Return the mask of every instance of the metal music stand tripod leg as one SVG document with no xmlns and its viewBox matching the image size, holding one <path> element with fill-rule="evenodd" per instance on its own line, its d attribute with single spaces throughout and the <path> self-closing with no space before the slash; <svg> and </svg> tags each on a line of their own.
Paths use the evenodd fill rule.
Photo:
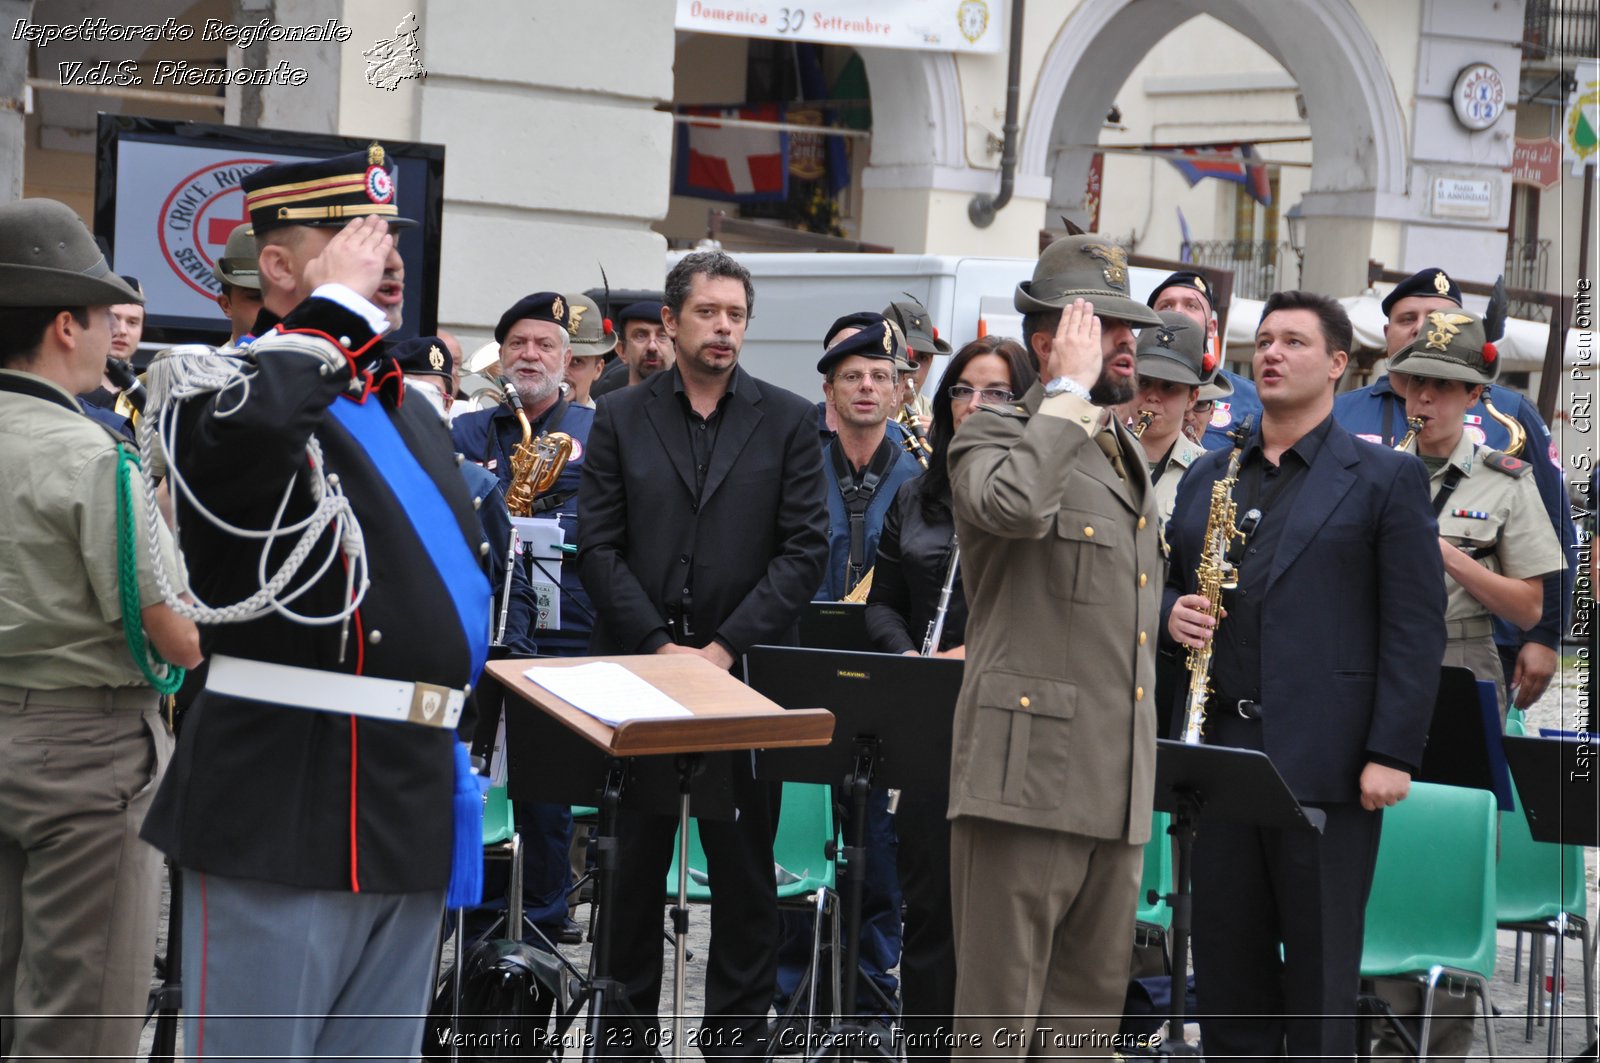
<svg viewBox="0 0 1600 1063">
<path fill-rule="evenodd" d="M 854 1060 L 864 1047 L 870 1049 L 867 1055 L 894 1059 L 893 1044 L 884 1045 L 872 1038 L 866 1025 L 856 1014 L 856 994 L 859 972 L 859 942 L 867 856 L 866 822 L 868 801 L 877 753 L 877 740 L 858 738 L 855 743 L 855 770 L 844 781 L 850 797 L 850 819 L 854 844 L 845 846 L 847 904 L 843 999 L 834 1001 L 841 1020 L 828 1031 L 816 1053 L 806 1063 L 831 1059 Z"/>
<path fill-rule="evenodd" d="M 674 1058 L 681 1061 L 683 1057 L 683 1028 L 686 988 L 686 963 L 688 955 L 688 881 L 691 781 L 703 768 L 703 758 L 696 754 L 684 754 L 675 758 L 679 778 L 679 813 L 678 817 L 676 903 L 671 912 L 675 944 L 672 1038 Z"/>
<path fill-rule="evenodd" d="M 1177 842 L 1177 857 L 1174 869 L 1175 891 L 1164 897 L 1173 912 L 1171 933 L 1172 943 L 1171 995 L 1167 1034 L 1158 1050 L 1161 1055 L 1200 1055 L 1196 1047 L 1188 1045 L 1184 1037 L 1189 949 L 1193 923 L 1191 881 L 1193 844 L 1200 805 L 1199 795 L 1189 791 L 1183 794 L 1168 829 Z"/>
</svg>

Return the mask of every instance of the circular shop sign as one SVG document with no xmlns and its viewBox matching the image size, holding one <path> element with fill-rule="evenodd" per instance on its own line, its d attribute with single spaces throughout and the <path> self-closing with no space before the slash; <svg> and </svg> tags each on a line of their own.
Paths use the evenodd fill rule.
<svg viewBox="0 0 1600 1063">
<path fill-rule="evenodd" d="M 1455 115 L 1460 124 L 1469 130 L 1482 131 L 1496 123 L 1506 110 L 1505 89 L 1503 79 L 1497 69 L 1486 63 L 1477 63 L 1464 68 L 1457 77 L 1452 94 L 1452 102 Z"/>
</svg>

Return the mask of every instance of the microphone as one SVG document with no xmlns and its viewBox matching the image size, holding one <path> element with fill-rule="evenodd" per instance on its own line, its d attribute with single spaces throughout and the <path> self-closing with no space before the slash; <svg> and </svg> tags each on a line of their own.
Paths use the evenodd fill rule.
<svg viewBox="0 0 1600 1063">
<path fill-rule="evenodd" d="M 121 359 L 107 358 L 105 370 L 106 376 L 119 388 L 132 406 L 140 413 L 144 412 L 147 396 L 146 389 L 130 365 Z"/>
</svg>

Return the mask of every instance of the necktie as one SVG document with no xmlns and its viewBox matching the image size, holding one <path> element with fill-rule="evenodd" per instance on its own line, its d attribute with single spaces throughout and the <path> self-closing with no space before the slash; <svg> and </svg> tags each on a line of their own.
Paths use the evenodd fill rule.
<svg viewBox="0 0 1600 1063">
<path fill-rule="evenodd" d="M 1114 435 L 1110 430 L 1106 429 L 1095 434 L 1094 439 L 1096 443 L 1108 458 L 1120 479 L 1126 482 L 1128 478 L 1119 447 Z"/>
</svg>

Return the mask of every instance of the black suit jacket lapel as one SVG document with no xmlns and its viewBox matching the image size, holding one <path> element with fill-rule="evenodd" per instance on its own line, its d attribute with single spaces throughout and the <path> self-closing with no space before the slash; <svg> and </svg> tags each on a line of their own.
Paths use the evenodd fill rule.
<svg viewBox="0 0 1600 1063">
<path fill-rule="evenodd" d="M 653 396 L 643 405 L 646 415 L 657 435 L 664 450 L 692 499 L 696 491 L 696 481 L 693 458 L 687 436 L 683 426 L 683 414 L 678 407 L 681 402 L 672 385 L 674 374 L 670 371 L 656 374 L 650 384 Z"/>
<path fill-rule="evenodd" d="M 703 505 L 711 498 L 724 480 L 764 416 L 760 408 L 761 392 L 757 381 L 736 366 L 735 389 L 720 414 L 722 422 L 718 428 L 716 442 L 701 499 Z"/>
<path fill-rule="evenodd" d="M 1276 552 L 1268 583 L 1268 590 L 1298 556 L 1335 511 L 1357 479 L 1354 469 L 1360 458 L 1349 434 L 1339 425 L 1333 424 L 1307 475 L 1308 479 L 1296 496 Z"/>
</svg>

